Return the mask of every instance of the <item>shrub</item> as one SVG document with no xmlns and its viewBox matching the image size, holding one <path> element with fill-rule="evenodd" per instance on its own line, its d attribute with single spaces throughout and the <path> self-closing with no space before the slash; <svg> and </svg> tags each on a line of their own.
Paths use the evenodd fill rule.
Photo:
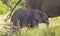
<svg viewBox="0 0 60 36">
<path fill-rule="evenodd" d="M 4 5 L 0 0 L 0 14 L 6 14 L 8 12 L 7 7 L 8 6 Z"/>
</svg>

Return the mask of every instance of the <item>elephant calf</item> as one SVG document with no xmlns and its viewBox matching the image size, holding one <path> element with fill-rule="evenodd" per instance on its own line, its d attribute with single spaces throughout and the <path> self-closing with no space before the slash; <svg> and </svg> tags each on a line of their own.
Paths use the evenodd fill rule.
<svg viewBox="0 0 60 36">
<path fill-rule="evenodd" d="M 13 14 L 11 18 L 11 22 L 14 23 L 12 25 L 14 26 L 11 26 L 13 31 L 15 31 L 17 29 L 17 25 L 18 26 L 22 27 L 20 28 L 27 27 L 29 28 L 30 26 L 30 28 L 37 27 L 38 27 L 38 23 L 46 23 L 48 25 L 49 24 L 48 17 L 46 13 L 40 10 L 36 9 L 25 9 L 19 8 L 21 9 L 16 10 Z"/>
</svg>

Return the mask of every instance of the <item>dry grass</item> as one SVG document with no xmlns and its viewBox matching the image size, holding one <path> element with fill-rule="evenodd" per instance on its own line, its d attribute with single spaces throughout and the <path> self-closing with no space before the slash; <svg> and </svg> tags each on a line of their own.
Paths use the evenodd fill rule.
<svg viewBox="0 0 60 36">
<path fill-rule="evenodd" d="M 11 33 L 13 34 L 10 36 L 15 36 L 19 35 L 17 36 L 60 36 L 60 15 L 59 17 L 51 18 L 49 18 L 49 24 L 50 22 L 49 27 L 48 29 L 47 29 L 45 24 L 41 24 L 40 23 L 39 28 L 29 29 L 24 28 L 24 29 L 18 31 L 17 34 L 17 35 L 15 33 Z M 0 31 L 0 35 L 4 35 L 7 31 L 9 29 L 4 29 L 6 28 L 2 27 L 6 25 L 1 25 L 1 24 L 5 24 L 9 22 L 4 22 L 3 18 L 4 20 L 5 17 L 4 16 L 0 16 Z M 8 27 L 7 25 L 6 27 Z M 49 32 L 46 32 L 47 31 Z"/>
</svg>

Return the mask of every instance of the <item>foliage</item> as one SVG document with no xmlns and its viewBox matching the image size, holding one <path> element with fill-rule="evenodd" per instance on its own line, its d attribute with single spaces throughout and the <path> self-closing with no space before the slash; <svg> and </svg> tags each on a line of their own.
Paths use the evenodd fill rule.
<svg viewBox="0 0 60 36">
<path fill-rule="evenodd" d="M 47 36 L 60 36 L 60 16 L 59 17 L 55 17 L 55 18 L 49 18 L 49 22 L 51 23 L 49 24 L 49 28 L 47 29 L 47 28 L 45 24 L 41 24 L 39 25 L 39 28 L 30 29 L 32 28 L 28 29 L 25 27 L 23 29 L 20 29 L 17 33 L 11 33 L 11 35 L 10 36 L 17 36 L 17 35 L 20 36 L 21 35 L 21 36 L 45 36 L 47 34 Z M 5 27 L 7 27 L 7 28 L 2 27 L 2 25 L 0 25 L 0 36 L 5 36 L 7 32 L 7 30 L 9 30 L 9 26 L 5 26 Z M 1 24 L 4 24 L 9 22 L 3 22 L 4 20 L 2 20 L 4 18 L 4 16 L 0 16 L 0 22 Z M 46 32 L 47 30 L 48 32 Z M 3 25 L 4 26 L 4 25 Z M 9 32 L 8 33 L 9 33 Z"/>
<path fill-rule="evenodd" d="M 6 14 L 8 11 L 6 5 L 4 5 L 0 0 L 0 14 Z"/>
<path fill-rule="evenodd" d="M 17 0 L 0 0 L 0 14 L 5 14 L 13 9 L 14 5 L 19 1 Z M 17 5 L 16 9 L 19 9 L 17 8 L 21 7 L 19 8 L 24 7 L 24 2 L 22 1 Z"/>
</svg>

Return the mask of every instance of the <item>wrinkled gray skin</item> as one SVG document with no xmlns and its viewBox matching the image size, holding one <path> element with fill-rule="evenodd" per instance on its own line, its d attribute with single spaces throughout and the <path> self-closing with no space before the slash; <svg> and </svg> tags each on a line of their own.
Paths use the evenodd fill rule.
<svg viewBox="0 0 60 36">
<path fill-rule="evenodd" d="M 19 24 L 21 28 L 26 27 L 30 28 L 29 27 L 31 28 L 36 27 L 38 27 L 38 23 L 46 23 L 47 26 L 49 24 L 48 17 L 46 14 L 45 12 L 44 14 L 44 12 L 37 9 L 23 9 L 19 8 L 21 9 L 16 10 L 13 14 L 11 18 L 11 22 L 14 24 L 11 25 L 14 25 L 10 27 L 12 27 L 12 31 L 15 32 L 17 28 L 18 24 L 18 20 L 19 22 Z"/>
<path fill-rule="evenodd" d="M 33 9 L 38 9 L 42 11 L 47 12 L 45 13 L 49 16 L 47 17 L 55 17 L 60 16 L 60 0 L 25 0 L 26 6 L 29 10 L 30 8 Z"/>
</svg>

